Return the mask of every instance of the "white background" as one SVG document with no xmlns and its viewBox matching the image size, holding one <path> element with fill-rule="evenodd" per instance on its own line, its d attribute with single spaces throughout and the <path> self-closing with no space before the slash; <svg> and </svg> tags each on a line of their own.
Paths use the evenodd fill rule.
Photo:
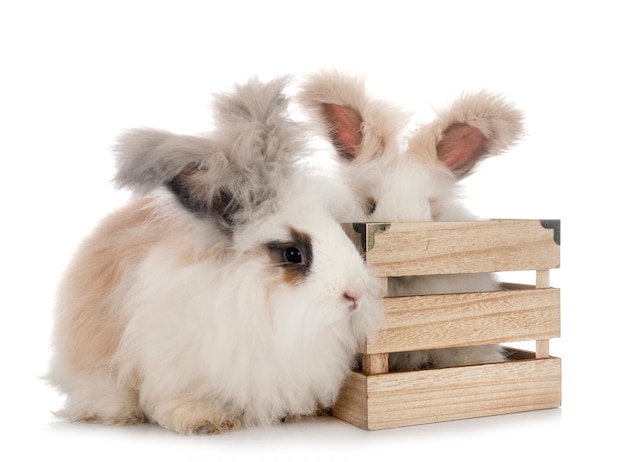
<svg viewBox="0 0 626 462">
<path fill-rule="evenodd" d="M 621 295 L 625 238 L 618 223 L 623 210 L 624 109 L 626 105 L 624 59 L 626 38 L 620 2 L 596 1 L 457 2 L 443 1 L 244 1 L 196 2 L 180 1 L 3 2 L 0 7 L 0 127 L 2 238 L 2 304 L 0 311 L 2 370 L 0 452 L 15 453 L 10 460 L 32 460 L 31 456 L 84 460 L 125 460 L 135 457 L 153 460 L 267 459 L 326 460 L 374 456 L 411 460 L 465 458 L 492 460 L 559 460 L 573 456 L 623 461 L 624 387 L 620 378 L 624 303 Z M 215 436 L 182 437 L 153 426 L 118 428 L 56 421 L 50 413 L 61 400 L 36 377 L 45 372 L 55 286 L 76 245 L 103 215 L 128 197 L 111 186 L 112 162 L 109 149 L 120 130 L 140 125 L 193 134 L 207 129 L 210 94 L 255 73 L 265 78 L 329 66 L 365 73 L 377 94 L 427 114 L 465 90 L 486 89 L 503 93 L 526 113 L 526 140 L 505 156 L 487 161 L 466 184 L 472 207 L 482 217 L 562 219 L 562 269 L 553 272 L 552 283 L 562 288 L 562 339 L 552 340 L 552 353 L 563 358 L 563 404 L 562 409 L 373 432 L 366 432 L 330 418 Z"/>
</svg>

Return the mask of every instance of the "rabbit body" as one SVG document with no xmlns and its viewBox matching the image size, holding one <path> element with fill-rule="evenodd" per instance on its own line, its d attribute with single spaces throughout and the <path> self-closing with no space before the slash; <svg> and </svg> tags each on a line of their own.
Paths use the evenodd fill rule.
<svg viewBox="0 0 626 462">
<path fill-rule="evenodd" d="M 463 204 L 459 180 L 469 175 L 480 161 L 489 156 L 498 154 L 513 145 L 522 134 L 521 113 L 498 96 L 483 92 L 465 95 L 458 99 L 445 111 L 441 111 L 431 123 L 414 129 L 410 128 L 411 115 L 398 107 L 368 94 L 363 79 L 333 71 L 325 71 L 307 77 L 302 84 L 298 100 L 313 118 L 325 138 L 331 142 L 335 152 L 333 176 L 335 180 L 349 185 L 360 202 L 353 209 L 357 213 L 345 221 L 396 222 L 445 221 L 472 220 L 476 218 Z M 472 347 L 390 353 L 389 366 L 392 371 L 498 362 L 507 360 L 499 345 L 481 345 Z M 388 295 L 395 296 L 492 291 L 500 287 L 494 273 L 388 278 Z"/>
<path fill-rule="evenodd" d="M 300 154 L 308 152 L 300 128 L 285 115 L 284 80 L 262 84 L 253 79 L 230 94 L 217 97 L 215 130 L 205 137 L 182 136 L 155 130 L 136 130 L 123 136 L 118 146 L 118 183 L 140 193 L 128 205 L 107 217 L 79 248 L 59 288 L 49 381 L 68 397 L 61 415 L 71 419 L 117 424 L 151 421 L 181 433 L 220 432 L 240 426 L 268 425 L 288 416 L 307 415 L 332 405 L 355 358 L 357 347 L 381 320 L 377 283 L 355 248 L 335 220 L 330 199 L 351 191 L 305 174 L 297 165 Z"/>
</svg>

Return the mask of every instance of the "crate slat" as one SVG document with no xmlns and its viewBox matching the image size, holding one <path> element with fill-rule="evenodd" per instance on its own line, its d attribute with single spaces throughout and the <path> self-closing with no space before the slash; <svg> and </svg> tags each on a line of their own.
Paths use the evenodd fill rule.
<svg viewBox="0 0 626 462">
<path fill-rule="evenodd" d="M 531 340 L 556 338 L 560 336 L 560 290 L 556 288 L 538 289 L 506 290 L 490 292 L 384 298 L 385 321 L 373 339 L 368 340 L 362 352 L 367 354 L 455 347 Z"/>
<path fill-rule="evenodd" d="M 352 372 L 333 410 L 333 414 L 337 417 L 365 429 L 372 430 L 476 417 L 559 407 L 561 403 L 561 362 L 558 357 L 539 360 L 525 360 L 503 363 L 366 376 L 360 372 Z"/>
<path fill-rule="evenodd" d="M 372 223 L 360 224 L 367 236 L 367 246 L 371 246 L 365 253 L 366 262 L 381 277 L 421 275 L 534 270 L 546 270 L 560 267 L 560 246 L 556 243 L 554 230 L 544 228 L 539 220 L 490 220 L 482 221 L 403 223 L 393 223 L 385 227 L 385 231 L 374 231 L 381 225 Z M 350 227 L 345 227 L 355 243 L 364 244 L 363 237 Z"/>
</svg>

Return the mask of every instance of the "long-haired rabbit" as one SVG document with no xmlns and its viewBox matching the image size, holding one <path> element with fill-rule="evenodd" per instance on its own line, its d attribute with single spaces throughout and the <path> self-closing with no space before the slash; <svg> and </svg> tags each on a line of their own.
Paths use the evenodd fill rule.
<svg viewBox="0 0 626 462">
<path fill-rule="evenodd" d="M 355 358 L 358 345 L 374 329 L 382 313 L 377 298 L 377 279 L 370 275 L 361 257 L 331 213 L 333 199 L 350 191 L 304 173 L 298 160 L 309 153 L 302 128 L 286 115 L 285 78 L 263 84 L 253 77 L 249 82 L 215 98 L 215 127 L 207 136 L 188 136 L 141 128 L 124 134 L 117 145 L 117 185 L 131 188 L 137 195 L 128 205 L 107 217 L 79 248 L 60 286 L 53 338 L 53 356 L 48 380 L 66 395 L 65 407 L 59 414 L 73 420 L 121 424 L 149 421 L 181 433 L 220 432 L 238 427 L 271 424 L 287 416 L 311 414 L 333 403 Z"/>
<path fill-rule="evenodd" d="M 362 213 L 345 221 L 404 222 L 469 220 L 475 218 L 462 203 L 459 181 L 471 173 L 479 162 L 487 157 L 501 153 L 516 143 L 522 132 L 522 114 L 498 96 L 483 92 L 463 95 L 429 124 L 410 131 L 410 114 L 387 102 L 368 95 L 362 78 L 333 71 L 325 71 L 305 78 L 298 99 L 321 125 L 326 137 L 334 146 L 341 173 L 338 180 L 350 185 L 360 198 Z M 474 274 L 389 278 L 389 295 L 414 295 L 471 292 L 496 290 L 499 285 L 495 275 L 487 273 Z M 506 359 L 499 345 L 486 345 L 473 347 L 391 354 L 390 370 L 407 370 L 429 367 L 440 367 L 502 361 Z"/>
</svg>

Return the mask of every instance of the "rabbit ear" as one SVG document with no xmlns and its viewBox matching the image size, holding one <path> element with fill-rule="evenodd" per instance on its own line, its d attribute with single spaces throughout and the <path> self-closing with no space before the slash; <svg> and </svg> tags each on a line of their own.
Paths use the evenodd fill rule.
<svg viewBox="0 0 626 462">
<path fill-rule="evenodd" d="M 125 133 L 120 137 L 116 146 L 117 156 L 117 174 L 115 178 L 116 184 L 121 187 L 128 187 L 139 193 L 145 193 L 162 186 L 168 187 L 185 207 L 195 214 L 213 216 L 228 222 L 233 209 L 229 193 L 220 186 L 230 167 L 230 163 L 225 154 L 217 148 L 214 142 L 207 138 L 174 134 L 166 131 L 150 129 L 136 129 Z"/>
<path fill-rule="evenodd" d="M 322 122 L 330 139 L 341 157 L 351 162 L 360 163 L 381 155 L 387 148 L 391 151 L 397 148 L 398 136 L 408 121 L 408 113 L 386 102 L 373 99 L 367 95 L 363 78 L 355 76 L 344 75 L 336 71 L 326 71 L 306 77 L 297 99 Z"/>
<path fill-rule="evenodd" d="M 330 136 L 335 147 L 340 155 L 347 160 L 352 161 L 356 159 L 361 153 L 362 135 L 361 128 L 363 121 L 360 114 L 356 111 L 348 106 L 326 103 L 321 103 L 320 108 L 326 122 L 330 129 Z"/>
<path fill-rule="evenodd" d="M 178 135 L 163 130 L 147 129 L 138 129 L 125 132 L 119 139 L 115 147 L 117 165 L 116 184 L 120 187 L 128 187 L 139 193 L 146 193 L 158 187 L 169 184 L 176 177 L 193 166 L 197 166 L 211 156 L 220 157 L 220 152 L 209 139 L 192 136 Z"/>
<path fill-rule="evenodd" d="M 300 133 L 285 114 L 287 101 L 281 92 L 285 82 L 282 78 L 266 84 L 252 78 L 248 84 L 236 87 L 232 93 L 217 95 L 215 99 L 215 129 L 208 137 L 185 136 L 157 130 L 143 129 L 131 131 L 122 136 L 117 146 L 117 169 L 116 184 L 144 193 L 161 186 L 167 186 L 185 207 L 194 213 L 215 218 L 224 231 L 230 232 L 233 226 L 249 221 L 252 216 L 265 210 L 265 206 L 275 199 L 278 190 L 292 171 Z"/>
<path fill-rule="evenodd" d="M 518 142 L 522 134 L 522 113 L 498 96 L 483 92 L 463 96 L 457 100 L 444 112 L 439 113 L 437 119 L 415 133 L 409 142 L 409 151 L 431 161 L 438 160 L 451 170 L 458 179 L 468 176 L 479 162 L 487 157 L 499 154 L 508 149 Z"/>
</svg>

